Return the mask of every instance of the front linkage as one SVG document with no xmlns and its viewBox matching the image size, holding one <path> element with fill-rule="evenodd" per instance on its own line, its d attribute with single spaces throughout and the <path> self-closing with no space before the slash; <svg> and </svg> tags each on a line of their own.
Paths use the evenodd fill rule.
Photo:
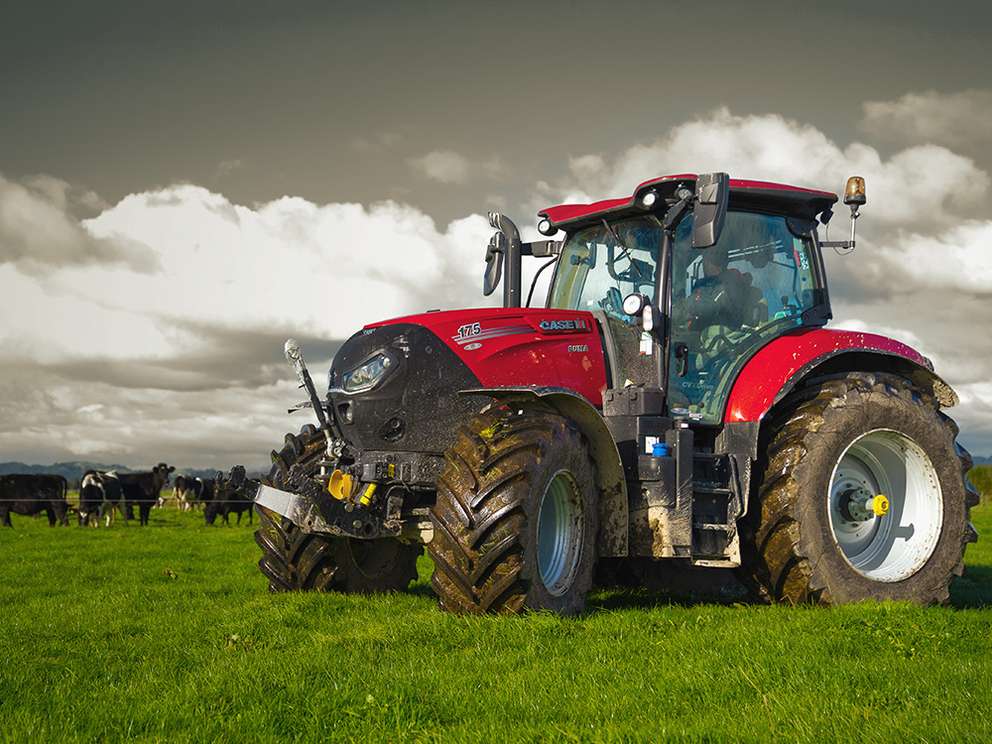
<svg viewBox="0 0 992 744">
<path fill-rule="evenodd" d="M 255 481 L 252 485 L 255 504 L 290 520 L 303 532 L 364 540 L 387 538 L 413 538 L 423 541 L 425 531 L 429 529 L 426 512 L 403 514 L 404 498 L 412 481 L 432 480 L 441 463 L 427 462 L 417 455 L 376 457 L 375 452 L 357 458 L 346 451 L 344 439 L 339 435 L 332 411 L 329 417 L 317 393 L 299 345 L 294 339 L 288 339 L 285 346 L 285 354 L 309 399 L 293 409 L 312 408 L 326 442 L 326 452 L 317 473 L 299 463 L 292 464 L 281 488 Z"/>
<path fill-rule="evenodd" d="M 293 491 L 282 490 L 258 483 L 255 499 L 256 504 L 286 517 L 306 532 L 328 534 L 339 537 L 348 537 L 360 539 L 375 539 L 387 537 L 399 537 L 402 531 L 401 512 L 403 498 L 394 494 L 387 498 L 385 509 L 373 509 L 371 496 L 375 494 L 376 484 L 368 484 L 359 498 L 328 498 L 327 489 L 302 466 L 296 463 L 290 470 L 288 484 Z"/>
</svg>

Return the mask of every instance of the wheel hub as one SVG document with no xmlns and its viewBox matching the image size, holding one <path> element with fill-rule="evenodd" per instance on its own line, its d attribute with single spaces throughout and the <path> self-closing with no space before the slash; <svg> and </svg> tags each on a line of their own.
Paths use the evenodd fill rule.
<svg viewBox="0 0 992 744">
<path fill-rule="evenodd" d="M 851 488 L 840 495 L 838 506 L 841 513 L 845 520 L 852 523 L 868 521 L 876 517 L 884 517 L 888 512 L 890 504 L 886 496 L 882 494 L 873 495 L 863 488 Z"/>
</svg>

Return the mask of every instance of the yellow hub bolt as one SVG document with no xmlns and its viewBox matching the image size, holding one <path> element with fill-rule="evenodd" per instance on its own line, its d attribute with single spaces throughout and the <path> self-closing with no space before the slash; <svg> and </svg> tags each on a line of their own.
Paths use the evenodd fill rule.
<svg viewBox="0 0 992 744">
<path fill-rule="evenodd" d="M 877 494 L 871 501 L 872 512 L 878 517 L 884 517 L 888 512 L 890 507 L 890 503 L 887 497 L 882 494 Z"/>
</svg>

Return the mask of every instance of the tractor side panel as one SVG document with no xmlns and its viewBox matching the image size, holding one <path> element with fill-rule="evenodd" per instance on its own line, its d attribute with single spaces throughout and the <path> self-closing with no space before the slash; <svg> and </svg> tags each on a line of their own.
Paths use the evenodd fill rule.
<svg viewBox="0 0 992 744">
<path fill-rule="evenodd" d="M 840 354 L 850 352 L 869 352 L 902 359 L 929 371 L 930 362 L 917 351 L 899 341 L 879 335 L 849 331 L 818 328 L 800 330 L 777 337 L 759 350 L 742 368 L 732 388 L 724 415 L 724 422 L 757 422 L 777 401 L 781 392 L 788 390 L 794 382 L 820 363 Z"/>
<path fill-rule="evenodd" d="M 399 323 L 413 323 L 427 327 L 457 355 L 478 379 L 483 387 L 558 387 L 575 391 L 596 407 L 602 407 L 602 393 L 606 388 L 606 370 L 599 328 L 590 312 L 529 308 L 484 308 L 476 309 L 426 313 L 383 322 L 369 327 Z"/>
</svg>

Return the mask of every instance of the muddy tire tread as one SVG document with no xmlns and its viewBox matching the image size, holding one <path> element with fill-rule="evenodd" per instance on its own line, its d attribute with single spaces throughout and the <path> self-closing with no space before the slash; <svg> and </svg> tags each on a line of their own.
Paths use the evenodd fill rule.
<svg viewBox="0 0 992 744">
<path fill-rule="evenodd" d="M 431 582 L 443 610 L 459 613 L 516 613 L 524 609 L 531 586 L 524 560 L 528 540 L 524 507 L 541 462 L 551 447 L 565 447 L 584 452 L 591 472 L 593 466 L 581 434 L 571 422 L 554 412 L 536 408 L 516 415 L 504 408 L 496 407 L 477 415 L 459 430 L 454 444 L 445 455 L 445 466 L 438 480 L 436 502 L 430 512 L 435 534 L 427 549 L 436 566 Z M 589 587 L 579 587 L 583 600 Z M 580 606 L 565 611 L 580 611 Z"/>
<path fill-rule="evenodd" d="M 879 373 L 848 373 L 817 380 L 786 398 L 775 410 L 763 428 L 772 434 L 763 441 L 764 453 L 756 469 L 751 511 L 742 526 L 743 563 L 738 576 L 757 597 L 768 602 L 834 604 L 825 574 L 814 560 L 799 526 L 812 518 L 808 501 L 797 498 L 801 485 L 796 475 L 796 466 L 807 454 L 816 436 L 829 425 L 829 409 L 875 396 L 897 396 L 922 409 L 926 415 L 937 415 L 954 443 L 965 484 L 967 509 L 978 503 L 978 494 L 965 475 L 971 466 L 971 456 L 956 440 L 958 426 L 940 410 L 934 396 L 898 375 Z M 946 580 L 924 590 L 924 602 L 944 603 L 948 598 L 949 575 Z M 950 571 L 951 575 L 962 575 L 964 548 L 962 544 L 962 560 Z M 969 523 L 963 543 L 973 541 L 975 534 Z"/>
</svg>

